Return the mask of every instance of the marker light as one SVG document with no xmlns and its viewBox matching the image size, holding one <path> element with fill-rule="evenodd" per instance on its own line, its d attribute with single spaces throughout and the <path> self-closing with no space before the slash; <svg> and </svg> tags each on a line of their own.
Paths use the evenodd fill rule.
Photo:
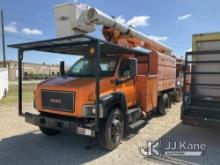
<svg viewBox="0 0 220 165">
<path fill-rule="evenodd" d="M 92 56 L 95 52 L 95 48 L 89 48 L 89 52 Z"/>
<path fill-rule="evenodd" d="M 89 97 L 89 101 L 95 101 L 95 97 L 92 93 Z"/>
</svg>

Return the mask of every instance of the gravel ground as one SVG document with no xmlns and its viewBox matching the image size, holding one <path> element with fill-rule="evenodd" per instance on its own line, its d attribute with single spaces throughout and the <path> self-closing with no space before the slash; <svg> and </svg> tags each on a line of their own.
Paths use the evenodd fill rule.
<svg viewBox="0 0 220 165">
<path fill-rule="evenodd" d="M 7 164 L 30 165 L 30 164 L 37 165 L 51 164 L 55 165 L 88 164 L 219 164 L 220 160 L 219 154 L 220 142 L 219 144 L 220 132 L 214 129 L 200 128 L 182 125 L 180 121 L 180 103 L 172 106 L 167 115 L 162 117 L 161 116 L 155 117 L 148 121 L 148 123 L 135 134 L 133 133 L 129 139 L 123 140 L 121 145 L 118 148 L 111 152 L 106 151 L 97 146 L 90 149 L 85 148 L 89 141 L 94 141 L 92 138 L 84 136 L 70 134 L 65 132 L 57 136 L 51 137 L 44 136 L 38 129 L 37 127 L 25 123 L 23 118 L 17 116 L 17 106 L 0 106 L 0 126 L 1 124 L 0 133 L 0 164 L 7 165 Z M 159 139 L 164 143 L 171 141 L 185 141 L 191 143 L 204 143 L 207 147 L 206 151 L 202 156 L 196 157 L 161 157 L 147 158 L 140 154 L 138 148 L 141 146 L 146 146 L 146 141 L 154 141 Z M 23 109 L 33 111 L 32 104 L 25 104 Z"/>
</svg>

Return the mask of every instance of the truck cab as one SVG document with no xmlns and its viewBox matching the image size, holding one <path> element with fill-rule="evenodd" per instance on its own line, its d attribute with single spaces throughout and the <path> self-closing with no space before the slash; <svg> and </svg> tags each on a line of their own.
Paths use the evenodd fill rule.
<svg viewBox="0 0 220 165">
<path fill-rule="evenodd" d="M 43 82 L 38 85 L 35 91 L 35 108 L 42 112 L 66 116 L 71 116 L 81 118 L 91 118 L 91 119 L 95 117 L 95 112 L 94 108 L 95 104 L 95 68 L 95 57 L 82 57 L 67 70 L 62 76 L 48 80 Z M 130 58 L 129 56 L 121 57 L 109 56 L 105 56 L 100 59 L 100 97 L 104 97 L 111 94 L 119 92 L 123 93 L 125 97 L 127 106 L 130 107 L 137 105 L 136 99 L 135 80 L 137 63 L 135 58 Z"/>
</svg>

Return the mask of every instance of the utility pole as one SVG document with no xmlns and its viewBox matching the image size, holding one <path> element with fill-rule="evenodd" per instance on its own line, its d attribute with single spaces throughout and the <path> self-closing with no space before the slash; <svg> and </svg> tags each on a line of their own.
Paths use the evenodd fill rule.
<svg viewBox="0 0 220 165">
<path fill-rule="evenodd" d="M 5 46 L 5 41 L 4 26 L 4 21 L 3 14 L 3 10 L 1 10 L 1 22 L 2 36 L 2 47 L 3 53 L 2 51 L 3 55 L 3 64 L 5 68 L 6 66 L 6 61 Z"/>
</svg>

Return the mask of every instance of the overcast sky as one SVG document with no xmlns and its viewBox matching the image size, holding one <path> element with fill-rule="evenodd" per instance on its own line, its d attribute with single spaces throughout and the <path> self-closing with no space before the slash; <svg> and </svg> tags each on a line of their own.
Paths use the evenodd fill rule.
<svg viewBox="0 0 220 165">
<path fill-rule="evenodd" d="M 161 42 L 173 49 L 174 54 L 182 56 L 188 50 L 190 50 L 191 46 L 192 34 L 196 33 L 213 32 L 220 31 L 220 12 L 219 8 L 220 4 L 220 0 L 141 0 L 115 0 L 109 1 L 105 0 L 81 0 L 77 3 L 85 3 L 95 7 L 103 11 L 109 15 L 114 16 L 121 22 L 131 25 L 151 38 Z M 0 7 L 4 9 L 6 40 L 6 44 L 25 42 L 52 38 L 56 38 L 53 12 L 52 7 L 55 5 L 66 2 L 74 2 L 74 0 L 70 1 L 54 0 L 21 0 L 17 1 L 11 0 L 0 0 Z M 28 62 L 33 62 L 40 63 L 44 62 L 49 63 L 57 63 L 63 59 L 70 65 L 74 61 L 74 57 L 51 55 L 33 52 L 31 52 L 26 55 L 24 60 Z M 14 60 L 18 59 L 16 50 L 7 48 L 7 59 Z M 102 38 L 101 32 L 99 31 L 93 34 L 98 38 Z"/>
</svg>

